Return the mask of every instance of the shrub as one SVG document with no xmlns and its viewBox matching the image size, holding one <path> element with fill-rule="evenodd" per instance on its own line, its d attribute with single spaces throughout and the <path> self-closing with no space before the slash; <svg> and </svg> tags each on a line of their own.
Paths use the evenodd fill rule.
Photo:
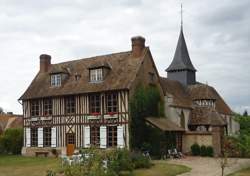
<svg viewBox="0 0 250 176">
<path fill-rule="evenodd" d="M 213 157 L 214 151 L 213 152 L 213 147 L 212 146 L 208 146 L 206 149 L 206 156 L 208 156 Z"/>
<path fill-rule="evenodd" d="M 149 157 L 145 156 L 140 153 L 132 153 L 131 155 L 132 161 L 134 165 L 134 169 L 143 168 L 148 168 L 152 165 L 151 164 Z"/>
<path fill-rule="evenodd" d="M 203 144 L 200 148 L 200 155 L 203 156 L 207 156 L 207 147 L 204 145 Z"/>
<path fill-rule="evenodd" d="M 54 147 L 52 150 L 51 148 L 51 153 L 56 157 L 58 157 L 58 152 Z"/>
<path fill-rule="evenodd" d="M 1 137 L 0 140 L 0 151 L 1 153 L 16 154 L 20 154 L 21 152 L 23 141 L 23 130 L 20 128 L 15 128 L 17 129 L 11 128 L 13 129 L 7 129 Z"/>
<path fill-rule="evenodd" d="M 196 143 L 192 145 L 191 148 L 192 155 L 196 156 L 200 155 L 200 146 Z"/>
</svg>

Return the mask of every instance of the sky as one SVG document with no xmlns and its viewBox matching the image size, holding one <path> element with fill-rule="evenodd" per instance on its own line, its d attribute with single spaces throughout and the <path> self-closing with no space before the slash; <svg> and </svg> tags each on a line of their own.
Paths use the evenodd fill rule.
<svg viewBox="0 0 250 176">
<path fill-rule="evenodd" d="M 158 70 L 161 76 L 166 76 L 165 70 L 172 61 L 180 30 L 180 7 L 183 2 L 183 23 L 184 33 L 191 60 L 197 71 L 197 80 L 215 87 L 224 99 L 235 112 L 243 112 L 246 108 L 250 113 L 250 19 L 249 15 L 250 5 L 250 0 L 205 0 L 201 1 L 193 0 L 111 0 L 107 1 L 103 0 L 27 0 L 23 1 L 17 0 L 0 0 L 0 94 L 0 106 L 6 111 L 22 114 L 22 107 L 17 100 L 25 91 L 39 70 L 39 55 L 45 53 L 52 56 L 52 63 L 56 63 L 76 59 L 111 53 L 131 50 L 131 37 L 139 35 L 146 37 L 146 45 L 149 46 Z"/>
</svg>

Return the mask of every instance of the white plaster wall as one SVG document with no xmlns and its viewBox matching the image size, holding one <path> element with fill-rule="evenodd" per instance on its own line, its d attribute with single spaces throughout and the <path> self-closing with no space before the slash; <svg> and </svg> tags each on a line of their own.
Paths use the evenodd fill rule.
<svg viewBox="0 0 250 176">
<path fill-rule="evenodd" d="M 183 112 L 185 120 L 185 129 L 188 130 L 188 123 L 190 114 L 190 110 L 188 109 L 173 107 L 169 106 L 172 104 L 173 100 L 173 99 L 172 95 L 168 95 L 164 97 L 165 105 L 165 113 L 166 117 L 179 126 L 181 126 L 181 112 Z"/>
</svg>

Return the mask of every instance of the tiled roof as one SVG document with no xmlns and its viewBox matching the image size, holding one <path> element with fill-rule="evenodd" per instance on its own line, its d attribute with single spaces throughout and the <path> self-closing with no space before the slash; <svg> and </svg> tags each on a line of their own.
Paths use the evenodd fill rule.
<svg viewBox="0 0 250 176">
<path fill-rule="evenodd" d="M 187 108 L 192 108 L 192 102 L 190 97 L 188 91 L 185 86 L 183 86 L 180 82 L 161 77 L 160 79 L 164 90 L 166 94 L 171 94 L 173 97 L 173 103 L 170 105 L 174 106 L 177 106 Z"/>
<path fill-rule="evenodd" d="M 149 122 L 149 123 L 163 131 L 184 131 L 186 130 L 178 126 L 173 122 L 165 117 L 149 117 L 145 119 L 147 120 L 145 121 Z"/>
<path fill-rule="evenodd" d="M 189 120 L 189 125 L 205 125 L 218 126 L 222 126 L 226 125 L 226 122 L 220 114 L 212 107 L 195 107 L 192 111 L 192 115 L 190 116 L 191 118 Z"/>
<path fill-rule="evenodd" d="M 34 79 L 31 84 L 25 92 L 19 99 L 28 99 L 45 97 L 66 95 L 86 93 L 104 91 L 114 90 L 129 89 L 131 84 L 134 79 L 146 53 L 149 50 L 147 46 L 143 52 L 142 57 L 138 58 L 132 57 L 131 51 L 124 52 L 88 58 L 55 64 L 52 64 L 48 72 L 44 73 L 39 72 Z M 110 69 L 107 75 L 103 81 L 99 83 L 89 83 L 89 68 L 97 67 L 102 66 L 109 67 Z M 61 87 L 50 87 L 50 78 L 49 74 L 57 72 L 62 72 L 68 74 L 67 80 L 63 81 Z M 76 81 L 75 74 L 80 75 L 80 79 Z"/>
<path fill-rule="evenodd" d="M 172 106 L 183 107 L 192 108 L 193 106 L 193 100 L 202 99 L 208 99 L 215 100 L 216 108 L 217 111 L 222 114 L 230 115 L 234 114 L 230 108 L 216 90 L 212 87 L 208 85 L 200 83 L 198 83 L 194 85 L 190 85 L 187 87 L 181 84 L 180 82 L 161 77 L 161 83 L 165 92 L 165 94 L 171 94 L 173 97 L 173 101 Z"/>
</svg>

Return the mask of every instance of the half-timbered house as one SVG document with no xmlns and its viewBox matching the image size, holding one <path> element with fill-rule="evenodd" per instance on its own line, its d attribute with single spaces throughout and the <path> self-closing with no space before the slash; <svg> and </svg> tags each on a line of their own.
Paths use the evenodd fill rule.
<svg viewBox="0 0 250 176">
<path fill-rule="evenodd" d="M 129 115 L 129 100 L 138 85 L 151 86 L 157 86 L 162 94 L 163 94 L 160 84 L 159 76 L 152 57 L 150 51 L 149 47 L 145 47 L 145 39 L 139 36 L 132 38 L 132 47 L 131 51 L 124 52 L 76 60 L 55 64 L 51 64 L 51 56 L 44 54 L 40 55 L 40 70 L 26 91 L 19 99 L 22 100 L 24 119 L 24 145 L 22 153 L 26 155 L 33 155 L 38 151 L 45 151 L 50 152 L 53 147 L 60 153 L 72 154 L 75 149 L 93 146 L 104 148 L 116 147 L 121 148 L 129 148 L 129 131 L 128 127 Z"/>
</svg>

